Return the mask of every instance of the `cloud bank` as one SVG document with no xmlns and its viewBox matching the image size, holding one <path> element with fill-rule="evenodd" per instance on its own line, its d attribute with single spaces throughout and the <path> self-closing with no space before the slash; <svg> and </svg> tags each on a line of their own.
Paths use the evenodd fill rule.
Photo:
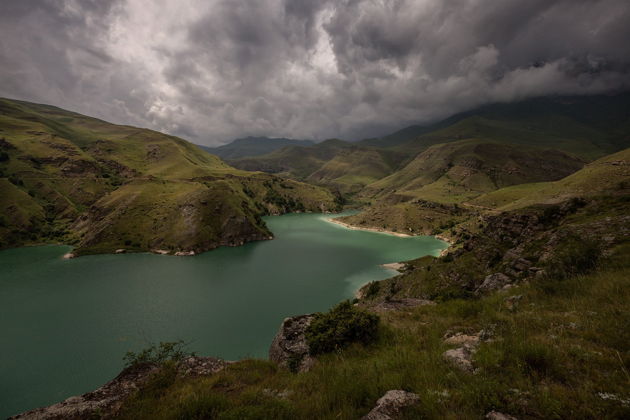
<svg viewBox="0 0 630 420">
<path fill-rule="evenodd" d="M 514 101 L 538 95 L 603 93 L 630 89 L 630 24 L 630 3 L 626 0 L 363 0 L 112 0 L 3 0 L 0 4 L 0 96 L 49 103 L 114 122 L 138 125 L 175 134 L 204 145 L 215 145 L 246 135 L 323 139 L 333 137 L 352 139 L 377 136 L 412 123 L 432 121 L 485 103 Z"/>
</svg>

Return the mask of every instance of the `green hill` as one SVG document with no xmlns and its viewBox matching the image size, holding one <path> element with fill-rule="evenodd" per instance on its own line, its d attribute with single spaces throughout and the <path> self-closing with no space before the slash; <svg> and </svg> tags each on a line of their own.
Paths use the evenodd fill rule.
<svg viewBox="0 0 630 420">
<path fill-rule="evenodd" d="M 559 179 L 581 168 L 584 164 L 581 160 L 555 150 L 546 150 L 523 146 L 518 146 L 481 140 L 463 140 L 455 142 L 434 145 L 418 155 L 402 169 L 389 176 L 369 185 L 361 195 L 378 198 L 394 193 L 411 198 L 420 198 L 440 202 L 459 202 L 510 185 Z"/>
<path fill-rule="evenodd" d="M 300 210 L 331 210 L 337 207 L 336 199 L 331 193 L 320 188 L 263 174 L 237 170 L 185 140 L 150 130 L 112 124 L 54 107 L 6 99 L 0 99 L 0 240 L 0 248 L 45 242 L 68 242 L 76 245 L 75 253 L 111 252 L 117 249 L 135 251 L 157 249 L 173 252 L 200 252 L 221 245 L 237 245 L 250 240 L 265 239 L 271 236 L 259 216 L 264 214 Z"/>
<path fill-rule="evenodd" d="M 240 158 L 264 155 L 287 146 L 313 146 L 315 142 L 308 140 L 299 140 L 284 138 L 252 137 L 247 137 L 234 140 L 228 144 L 216 147 L 200 146 L 203 150 L 227 160 L 239 159 Z"/>
</svg>

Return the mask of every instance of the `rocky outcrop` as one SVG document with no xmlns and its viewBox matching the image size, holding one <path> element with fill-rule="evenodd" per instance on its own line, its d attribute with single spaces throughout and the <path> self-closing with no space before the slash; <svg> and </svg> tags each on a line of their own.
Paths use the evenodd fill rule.
<svg viewBox="0 0 630 420">
<path fill-rule="evenodd" d="M 448 345 L 457 346 L 459 347 L 447 350 L 443 354 L 443 358 L 457 368 L 466 372 L 474 372 L 474 366 L 473 357 L 479 345 L 482 341 L 489 341 L 493 334 L 492 329 L 485 329 L 475 334 L 467 334 L 460 332 L 454 334 L 450 333 L 445 334 L 444 343 Z"/>
<path fill-rule="evenodd" d="M 508 276 L 502 273 L 495 273 L 485 277 L 483 283 L 477 288 L 476 293 L 482 293 L 497 290 L 511 283 L 512 281 Z"/>
<path fill-rule="evenodd" d="M 517 420 L 517 418 L 512 416 L 508 415 L 495 411 L 492 411 L 487 414 L 486 414 L 485 418 L 489 420 Z"/>
<path fill-rule="evenodd" d="M 124 369 L 116 378 L 94 391 L 78 396 L 71 397 L 59 403 L 46 407 L 36 409 L 14 416 L 9 419 L 32 420 L 54 420 L 61 419 L 68 420 L 94 418 L 112 417 L 117 413 L 125 399 L 136 391 L 150 379 L 152 375 L 159 371 L 159 366 L 155 364 L 144 364 Z M 225 368 L 230 362 L 210 357 L 189 357 L 178 363 L 177 368 L 178 374 L 184 376 L 196 376 L 211 375 Z"/>
<path fill-rule="evenodd" d="M 454 349 L 450 349 L 443 353 L 443 357 L 454 366 L 463 371 L 468 372 L 472 372 L 474 369 L 473 365 L 472 358 L 475 352 L 475 347 L 468 346 L 465 346 Z"/>
<path fill-rule="evenodd" d="M 282 367 L 298 372 L 303 372 L 307 371 L 313 366 L 315 359 L 311 356 L 308 344 L 305 335 L 306 330 L 314 318 L 314 315 L 309 314 L 286 318 L 282 323 L 278 332 L 273 341 L 269 351 L 269 359 Z"/>
<path fill-rule="evenodd" d="M 398 418 L 401 414 L 403 409 L 416 404 L 420 401 L 420 397 L 416 394 L 400 390 L 390 390 L 385 393 L 384 396 L 377 400 L 376 405 L 366 416 L 362 417 L 362 420 L 392 420 Z"/>
</svg>

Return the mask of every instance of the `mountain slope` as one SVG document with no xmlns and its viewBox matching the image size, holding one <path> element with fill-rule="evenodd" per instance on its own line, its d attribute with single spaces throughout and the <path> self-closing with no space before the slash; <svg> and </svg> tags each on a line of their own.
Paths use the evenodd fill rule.
<svg viewBox="0 0 630 420">
<path fill-rule="evenodd" d="M 237 245 L 249 240 L 265 239 L 271 236 L 259 216 L 265 214 L 301 210 L 331 210 L 338 206 L 332 194 L 320 188 L 292 181 L 280 180 L 268 174 L 246 172 L 234 169 L 216 157 L 181 139 L 146 129 L 116 125 L 50 106 L 0 98 L 0 208 L 3 217 L 0 221 L 0 248 L 31 243 L 62 241 L 76 244 L 75 253 L 111 252 L 117 249 L 139 250 L 162 249 L 171 252 L 200 252 L 221 245 Z"/>
<path fill-rule="evenodd" d="M 231 164 L 240 169 L 263 171 L 332 187 L 345 193 L 351 193 L 356 192 L 368 184 L 386 176 L 396 170 L 405 155 L 398 152 L 366 147 L 359 147 L 354 144 L 335 139 L 331 139 L 310 147 L 287 147 L 267 155 L 230 161 Z"/>
<path fill-rule="evenodd" d="M 411 198 L 415 197 L 440 202 L 457 202 L 510 185 L 559 179 L 583 167 L 582 161 L 555 150 L 542 150 L 534 148 L 477 140 L 464 140 L 432 146 L 417 156 L 402 169 L 389 176 L 369 185 L 361 195 L 378 198 L 393 193 Z"/>
<path fill-rule="evenodd" d="M 542 97 L 509 104 L 492 104 L 455 115 L 437 123 L 425 126 L 410 126 L 382 138 L 364 140 L 358 144 L 406 150 L 410 153 L 417 153 L 435 144 L 473 138 L 557 149 L 588 160 L 594 159 L 630 146 L 630 93 L 614 95 L 555 97 Z"/>
<path fill-rule="evenodd" d="M 264 155 L 287 146 L 313 146 L 315 142 L 308 140 L 299 140 L 284 138 L 252 137 L 247 137 L 234 140 L 228 144 L 216 147 L 200 146 L 203 150 L 227 160 L 239 159 L 240 158 Z"/>
<path fill-rule="evenodd" d="M 538 204 L 552 204 L 564 201 L 572 197 L 581 197 L 604 194 L 619 193 L 630 189 L 630 148 L 604 157 L 587 165 L 582 169 L 558 181 L 518 185 L 500 189 L 478 197 L 469 204 L 481 207 L 495 208 L 501 210 L 512 210 Z"/>
</svg>

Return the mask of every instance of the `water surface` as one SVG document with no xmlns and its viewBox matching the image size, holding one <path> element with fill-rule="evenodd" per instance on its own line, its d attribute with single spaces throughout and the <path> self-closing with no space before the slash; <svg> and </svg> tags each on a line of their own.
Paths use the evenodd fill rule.
<svg viewBox="0 0 630 420">
<path fill-rule="evenodd" d="M 63 246 L 43 246 L 0 251 L 0 418 L 89 391 L 111 379 L 122 369 L 122 358 L 128 350 L 140 350 L 151 342 L 189 340 L 191 351 L 225 358 L 264 357 L 281 321 L 288 316 L 324 310 L 349 297 L 363 284 L 392 276 L 392 272 L 378 264 L 407 260 L 428 254 L 437 255 L 447 244 L 432 237 L 397 237 L 387 234 L 350 230 L 323 220 L 326 216 L 315 214 L 293 214 L 265 218 L 276 239 L 232 248 L 221 248 L 193 257 L 177 257 L 146 254 L 102 255 L 65 260 L 60 257 L 71 248 Z"/>
</svg>

